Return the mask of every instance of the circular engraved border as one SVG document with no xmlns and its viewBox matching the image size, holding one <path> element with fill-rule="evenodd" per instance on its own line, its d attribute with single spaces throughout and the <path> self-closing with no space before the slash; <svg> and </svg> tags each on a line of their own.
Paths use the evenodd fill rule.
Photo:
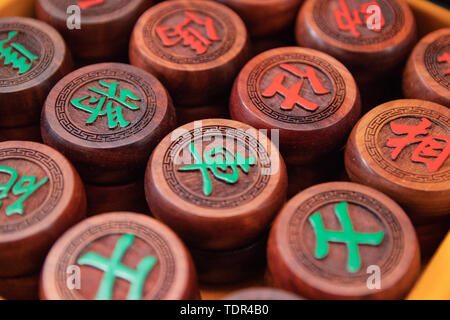
<svg viewBox="0 0 450 320">
<path fill-rule="evenodd" d="M 374 215 L 384 223 L 390 231 L 389 238 L 392 242 L 391 251 L 382 263 L 378 264 L 384 276 L 392 272 L 398 264 L 404 252 L 404 235 L 399 221 L 383 203 L 368 195 L 359 192 L 347 190 L 333 190 L 316 194 L 299 205 L 294 214 L 289 221 L 288 233 L 289 243 L 289 248 L 298 263 L 303 266 L 310 272 L 319 277 L 324 278 L 333 283 L 350 284 L 355 281 L 361 281 L 365 283 L 367 279 L 367 274 L 363 272 L 359 274 L 352 274 L 348 273 L 345 277 L 341 277 L 316 265 L 315 259 L 309 255 L 303 241 L 299 241 L 302 228 L 310 214 L 317 211 L 322 206 L 334 202 L 346 201 L 363 207 L 370 212 L 377 212 Z"/>
<path fill-rule="evenodd" d="M 157 300 L 164 299 L 171 287 L 175 279 L 176 261 L 166 240 L 159 234 L 155 231 L 136 222 L 123 220 L 124 221 L 111 221 L 91 226 L 88 229 L 81 232 L 65 247 L 63 255 L 58 259 L 55 274 L 55 279 L 59 297 L 61 297 L 66 300 L 71 300 L 80 299 L 78 294 L 76 294 L 76 290 L 71 290 L 66 286 L 67 275 L 66 270 L 69 265 L 76 265 L 75 260 L 84 249 L 92 242 L 104 236 L 116 234 L 132 233 L 139 238 L 144 241 L 156 251 L 158 258 L 158 263 L 162 266 L 161 270 L 165 271 L 163 276 L 159 278 L 155 286 L 159 288 L 152 297 L 152 300 Z"/>
<path fill-rule="evenodd" d="M 59 202 L 63 194 L 64 186 L 64 179 L 62 171 L 56 162 L 51 158 L 45 154 L 36 150 L 24 148 L 7 148 L 5 149 L 0 149 L 0 160 L 11 158 L 18 158 L 31 161 L 37 165 L 45 167 L 50 174 L 49 178 L 52 184 L 52 187 L 45 202 L 38 211 L 32 214 L 25 214 L 23 218 L 14 223 L 0 224 L 0 234 L 16 232 L 23 230 L 45 219 L 46 216 L 50 214 Z"/>
<path fill-rule="evenodd" d="M 107 11 L 105 11 L 105 7 L 100 4 L 84 9 L 81 9 L 81 13 L 84 19 L 100 19 L 106 16 L 114 14 L 117 12 L 123 12 L 120 10 L 125 10 L 128 5 L 136 0 L 116 0 L 115 7 L 114 7 Z M 67 8 L 72 5 L 78 5 L 79 0 L 75 0 L 69 1 L 73 3 L 65 3 L 60 0 L 47 0 L 51 6 L 56 7 L 64 16 L 67 15 Z M 97 14 L 100 8 L 101 7 L 102 14 Z M 82 28 L 83 26 L 83 21 L 82 22 Z"/>
<path fill-rule="evenodd" d="M 41 55 L 39 63 L 29 71 L 21 76 L 11 79 L 0 79 L 0 87 L 7 87 L 19 85 L 32 80 L 36 78 L 46 70 L 53 60 L 55 51 L 55 47 L 53 42 L 49 35 L 35 27 L 21 23 L 6 23 L 0 25 L 0 30 L 17 30 L 29 34 L 29 36 L 37 37 L 44 52 L 43 57 Z"/>
<path fill-rule="evenodd" d="M 147 21 L 147 22 L 143 29 L 143 35 L 145 46 L 157 56 L 172 63 L 183 64 L 195 64 L 206 63 L 217 59 L 222 56 L 232 48 L 236 40 L 237 34 L 236 28 L 232 20 L 227 14 L 220 11 L 214 11 L 214 8 L 206 3 L 204 4 L 198 5 L 190 3 L 188 7 L 178 8 L 180 7 L 171 7 L 156 11 Z M 164 17 L 168 15 L 173 14 L 179 11 L 184 11 L 188 9 L 193 9 L 193 11 L 199 11 L 204 12 L 205 8 L 212 10 L 206 13 L 218 20 L 221 25 L 226 27 L 225 38 L 221 46 L 216 50 L 209 54 L 205 54 L 195 57 L 179 57 L 169 54 L 167 50 L 162 49 L 159 41 L 154 34 L 154 31 L 158 22 Z M 158 19 L 153 18 L 158 15 Z"/>
<path fill-rule="evenodd" d="M 436 183 L 445 182 L 450 180 L 450 170 L 426 175 L 420 174 L 416 174 L 402 170 L 394 166 L 389 162 L 385 160 L 379 150 L 376 142 L 379 131 L 385 122 L 402 117 L 428 117 L 446 126 L 447 130 L 450 126 L 450 118 L 436 111 L 415 106 L 406 106 L 385 111 L 376 116 L 365 129 L 364 137 L 365 147 L 370 156 L 379 167 L 390 174 L 402 179 L 414 182 L 423 183 Z"/>
<path fill-rule="evenodd" d="M 443 75 L 438 71 L 441 67 L 436 60 L 442 48 L 450 44 L 450 35 L 444 35 L 439 38 L 427 47 L 424 53 L 424 64 L 427 70 L 433 79 L 442 86 L 448 90 L 450 90 L 450 77 L 441 76 Z"/>
<path fill-rule="evenodd" d="M 233 208 L 253 200 L 265 189 L 270 179 L 269 174 L 260 174 L 255 183 L 254 183 L 249 192 L 245 192 L 231 198 L 224 200 L 207 199 L 191 193 L 181 185 L 176 176 L 172 160 L 177 154 L 184 141 L 192 141 L 197 139 L 203 137 L 205 132 L 209 131 L 219 134 L 220 131 L 223 136 L 234 138 L 244 144 L 247 148 L 252 149 L 257 154 L 259 159 L 260 173 L 270 170 L 271 166 L 271 161 L 266 149 L 257 139 L 250 135 L 246 134 L 244 130 L 222 125 L 210 125 L 200 128 L 194 129 L 175 140 L 167 149 L 164 155 L 163 162 L 163 171 L 164 177 L 173 192 L 183 199 L 196 205 L 202 207 L 218 209 Z"/>
<path fill-rule="evenodd" d="M 305 124 L 318 122 L 331 116 L 341 107 L 345 99 L 346 93 L 346 85 L 343 77 L 331 64 L 324 60 L 314 56 L 303 54 L 296 54 L 288 54 L 278 55 L 268 58 L 257 65 L 250 73 L 247 82 L 247 89 L 248 95 L 251 101 L 259 111 L 273 119 L 282 122 L 293 124 Z M 303 117 L 290 116 L 274 110 L 270 107 L 266 105 L 260 96 L 258 88 L 258 82 L 263 73 L 268 67 L 281 62 L 286 62 L 289 60 L 295 60 L 292 62 L 310 64 L 325 73 L 330 79 L 335 89 L 335 93 L 330 103 L 319 112 Z"/>
<path fill-rule="evenodd" d="M 142 78 L 135 74 L 123 70 L 113 69 L 102 69 L 83 74 L 70 82 L 61 90 L 56 99 L 55 104 L 55 109 L 56 117 L 59 123 L 67 132 L 76 137 L 83 140 L 95 142 L 112 142 L 128 138 L 139 132 L 149 124 L 153 118 L 156 111 L 156 95 L 150 84 Z M 145 92 L 147 103 L 145 112 L 141 120 L 123 131 L 115 133 L 97 134 L 91 132 L 85 131 L 78 127 L 70 120 L 65 111 L 67 102 L 73 91 L 90 80 L 98 77 L 113 77 L 122 80 L 127 80 L 139 87 Z"/>
<path fill-rule="evenodd" d="M 325 19 L 325 15 L 320 14 L 329 8 L 328 2 L 332 0 L 317 0 L 313 9 L 313 14 L 314 20 L 319 28 L 328 36 L 341 42 L 347 44 L 363 46 L 381 43 L 390 39 L 400 32 L 405 22 L 405 17 L 401 7 L 396 1 L 387 1 L 383 0 L 384 3 L 392 8 L 395 18 L 392 26 L 389 31 L 383 33 L 378 37 L 367 39 L 361 39 L 345 35 L 342 33 L 329 26 L 329 21 Z"/>
</svg>

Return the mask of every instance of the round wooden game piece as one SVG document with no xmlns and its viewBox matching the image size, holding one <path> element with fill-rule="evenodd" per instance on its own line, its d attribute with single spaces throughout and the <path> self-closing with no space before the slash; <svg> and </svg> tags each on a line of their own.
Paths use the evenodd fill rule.
<svg viewBox="0 0 450 320">
<path fill-rule="evenodd" d="M 119 211 L 137 212 L 144 213 L 149 213 L 148 206 L 145 197 L 143 181 L 135 181 L 125 185 L 110 185 L 106 186 L 85 184 L 87 199 L 87 215 L 90 216 L 108 212 Z"/>
<path fill-rule="evenodd" d="M 230 119 L 228 107 L 228 98 L 225 98 L 203 106 L 184 108 L 176 108 L 177 121 L 179 126 L 195 121 L 214 118 Z"/>
<path fill-rule="evenodd" d="M 59 150 L 70 159 L 80 173 L 83 180 L 91 184 L 126 184 L 135 180 L 142 174 L 147 160 L 156 144 L 176 125 L 175 112 L 169 95 L 160 82 L 151 74 L 130 65 L 115 63 L 102 63 L 88 66 L 77 70 L 64 77 L 51 91 L 45 103 L 41 121 L 43 141 Z"/>
<path fill-rule="evenodd" d="M 238 13 L 245 23 L 251 36 L 261 37 L 270 35 L 286 28 L 291 25 L 294 21 L 299 8 L 303 0 L 267 0 L 263 1 L 259 0 L 215 0 L 228 6 Z"/>
<path fill-rule="evenodd" d="M 380 192 L 362 185 L 346 182 L 332 182 L 314 186 L 303 191 L 293 198 L 283 207 L 274 224 L 269 236 L 267 253 L 268 265 L 276 285 L 286 290 L 292 291 L 306 298 L 331 299 L 398 299 L 403 297 L 413 284 L 420 271 L 420 256 L 416 233 L 407 215 L 395 202 Z"/>
<path fill-rule="evenodd" d="M 0 295 L 8 300 L 38 300 L 39 294 L 39 273 L 31 275 L 6 278 L 0 278 Z"/>
<path fill-rule="evenodd" d="M 138 21 L 134 29 L 131 40 L 129 53 L 131 64 L 135 65 L 156 75 L 168 89 L 172 95 L 177 105 L 197 105 L 206 103 L 225 92 L 231 85 L 234 78 L 249 56 L 249 50 L 247 32 L 244 24 L 237 14 L 225 6 L 211 1 L 181 0 L 164 2 L 154 6 L 145 12 Z"/>
<path fill-rule="evenodd" d="M 0 277 L 13 277 L 32 273 L 38 271 L 45 256 L 53 243 L 65 230 L 85 217 L 86 211 L 86 202 L 84 189 L 81 181 L 76 171 L 66 158 L 54 149 L 38 143 L 19 141 L 0 142 Z"/>
<path fill-rule="evenodd" d="M 450 229 L 450 216 L 433 222 L 428 224 L 415 225 L 415 229 L 417 234 L 421 253 L 422 261 L 427 261 L 434 253 L 441 242 L 444 238 L 447 233 Z"/>
<path fill-rule="evenodd" d="M 444 28 L 433 32 L 424 37 L 416 46 L 410 56 L 405 69 L 403 77 L 403 93 L 406 98 L 421 99 L 431 101 L 450 107 L 450 28 Z"/>
<path fill-rule="evenodd" d="M 199 295 L 195 270 L 189 253 L 183 243 L 175 233 L 162 223 L 145 215 L 125 212 L 113 212 L 89 218 L 78 224 L 65 233 L 53 246 L 46 259 L 41 276 L 40 295 L 42 299 L 61 300 L 170 300 L 196 299 Z"/>
<path fill-rule="evenodd" d="M 448 108 L 428 101 L 403 99 L 392 101 L 381 105 L 368 112 L 358 123 L 353 130 L 347 143 L 345 155 L 345 164 L 347 172 L 351 180 L 370 186 L 379 190 L 390 196 L 402 206 L 415 223 L 423 221 L 428 222 L 432 219 L 450 214 L 450 186 L 449 182 L 450 172 L 450 112 Z"/>
<path fill-rule="evenodd" d="M 25 141 L 42 142 L 41 132 L 40 125 L 29 125 L 31 126 L 12 128 L 0 128 L 0 142 L 5 141 L 14 140 Z"/>
<path fill-rule="evenodd" d="M 262 272 L 266 266 L 266 259 L 265 255 L 267 242 L 267 231 L 263 236 L 253 243 L 242 248 L 227 250 L 201 250 L 193 248 L 189 248 L 194 261 L 200 282 L 204 284 L 224 284 L 239 283 L 254 278 Z"/>
<path fill-rule="evenodd" d="M 253 287 L 239 290 L 231 293 L 223 298 L 222 300 L 303 300 L 303 298 L 290 292 L 274 288 L 266 287 Z"/>
<path fill-rule="evenodd" d="M 404 0 L 306 0 L 299 13 L 297 20 L 296 33 L 297 41 L 300 46 L 309 47 L 325 52 L 333 56 L 346 65 L 360 83 L 389 73 L 406 59 L 416 41 L 416 26 L 413 14 Z"/>
<path fill-rule="evenodd" d="M 177 129 L 163 139 L 153 153 L 148 163 L 144 181 L 147 201 L 153 215 L 168 225 L 186 242 L 189 247 L 207 250 L 230 250 L 251 244 L 263 234 L 284 202 L 286 196 L 287 178 L 285 165 L 276 147 L 265 134 L 243 123 L 222 119 L 208 119 L 187 124 Z"/>
<path fill-rule="evenodd" d="M 361 109 L 359 93 L 355 82 L 351 74 L 340 62 L 328 55 L 311 49 L 295 47 L 287 47 L 270 50 L 259 55 L 248 62 L 235 80 L 230 100 L 230 114 L 233 119 L 244 122 L 259 129 L 278 129 L 280 150 L 287 163 L 294 164 L 310 163 L 319 160 L 326 154 L 338 149 L 344 144 L 349 133 L 359 117 Z"/>
<path fill-rule="evenodd" d="M 127 55 L 128 43 L 134 25 L 139 17 L 151 4 L 151 0 L 117 0 L 113 1 L 107 0 L 38 0 L 36 3 L 36 14 L 38 18 L 54 26 L 63 36 L 66 40 L 71 51 L 77 59 L 90 60 L 100 62 L 120 58 Z"/>
<path fill-rule="evenodd" d="M 20 127 L 38 123 L 42 106 L 48 93 L 57 81 L 72 69 L 72 61 L 70 53 L 67 49 L 64 41 L 60 34 L 52 27 L 35 19 L 20 17 L 7 17 L 0 20 L 0 127 Z"/>
</svg>

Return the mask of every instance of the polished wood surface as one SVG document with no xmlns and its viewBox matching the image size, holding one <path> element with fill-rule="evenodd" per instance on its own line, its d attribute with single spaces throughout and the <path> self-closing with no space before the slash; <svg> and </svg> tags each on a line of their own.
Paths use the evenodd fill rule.
<svg viewBox="0 0 450 320">
<path fill-rule="evenodd" d="M 303 191 L 289 201 L 283 208 L 277 218 L 269 236 L 267 252 L 268 265 L 275 284 L 281 288 L 294 292 L 306 298 L 321 299 L 402 299 L 414 283 L 420 271 L 420 258 L 418 242 L 413 226 L 402 208 L 389 198 L 380 192 L 362 185 L 346 182 L 331 182 L 314 186 Z M 374 274 L 375 269 L 382 275 L 378 286 L 370 276 Z"/>
<path fill-rule="evenodd" d="M 6 17 L 0 19 L 0 40 L 1 44 L 0 63 L 0 107 L 1 111 L 0 122 L 0 128 L 5 127 L 13 128 L 26 126 L 39 123 L 39 119 L 43 103 L 52 87 L 65 75 L 71 71 L 73 65 L 71 56 L 61 35 L 51 26 L 35 19 L 20 17 Z"/>
<path fill-rule="evenodd" d="M 42 273 L 40 287 L 40 295 L 42 299 L 58 300 L 99 299 L 122 299 L 165 300 L 196 299 L 199 295 L 196 276 L 191 257 L 185 246 L 175 233 L 166 226 L 154 219 L 141 214 L 122 212 L 114 212 L 100 215 L 86 219 L 69 230 L 55 243 L 45 261 Z M 118 259 L 114 269 L 110 270 L 113 274 L 112 282 L 104 277 L 104 272 L 101 268 L 101 263 L 97 264 L 95 259 L 103 257 L 109 260 L 113 252 Z M 67 287 L 68 279 L 67 268 L 72 266 L 79 267 L 80 287 L 71 289 Z M 124 273 L 120 273 L 118 268 L 131 268 L 129 275 L 134 273 L 135 277 L 124 279 Z"/>
<path fill-rule="evenodd" d="M 102 63 L 88 66 L 77 70 L 64 77 L 51 91 L 44 105 L 41 124 L 42 136 L 45 143 L 59 150 L 69 158 L 78 170 L 83 180 L 91 184 L 110 185 L 126 184 L 136 180 L 142 173 L 153 148 L 175 125 L 175 115 L 170 96 L 162 85 L 153 75 L 130 65 L 115 63 Z"/>
<path fill-rule="evenodd" d="M 54 149 L 38 143 L 19 141 L 0 142 L 0 184 L 2 188 L 0 207 L 0 277 L 12 277 L 30 274 L 38 271 L 49 249 L 61 234 L 71 226 L 84 218 L 86 213 L 86 201 L 84 188 L 78 174 L 66 158 Z"/>
</svg>

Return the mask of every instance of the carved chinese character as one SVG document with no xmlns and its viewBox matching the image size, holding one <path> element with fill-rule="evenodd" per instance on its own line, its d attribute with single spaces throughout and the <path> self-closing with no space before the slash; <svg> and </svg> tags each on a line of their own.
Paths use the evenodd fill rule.
<svg viewBox="0 0 450 320">
<path fill-rule="evenodd" d="M 83 1 L 79 1 L 78 4 L 79 7 L 84 10 L 88 8 L 96 5 L 103 4 L 105 0 L 81 0 Z"/>
<path fill-rule="evenodd" d="M 438 57 L 437 61 L 440 63 L 450 63 L 450 54 L 446 52 L 445 52 L 440 56 Z M 446 75 L 450 74 L 450 67 L 448 67 L 445 73 L 445 75 Z"/>
<path fill-rule="evenodd" d="M 360 10 L 353 8 L 351 12 L 345 0 L 339 0 L 339 8 L 335 9 L 334 14 L 335 19 L 339 29 L 344 31 L 348 31 L 356 38 L 360 37 L 360 32 L 355 28 L 359 25 L 362 26 L 364 21 L 364 24 L 374 26 L 367 29 L 375 31 L 380 32 L 382 28 L 385 24 L 385 21 L 381 11 L 381 9 L 376 1 L 372 1 L 361 5 L 359 9 Z M 379 19 L 375 19 L 378 23 L 373 23 L 372 21 L 375 14 L 380 15 Z M 372 8 L 378 8 L 378 10 L 372 12 Z M 364 17 L 362 22 L 360 15 L 361 13 Z"/>
<path fill-rule="evenodd" d="M 185 18 L 183 23 L 177 25 L 172 28 L 167 26 L 160 26 L 156 28 L 156 32 L 165 46 L 170 47 L 174 46 L 182 41 L 183 46 L 188 46 L 199 55 L 206 53 L 213 41 L 218 41 L 220 40 L 216 32 L 213 19 L 209 17 L 202 20 L 193 13 L 189 11 L 185 11 Z M 206 36 L 201 32 L 203 29 L 206 30 Z"/>
<path fill-rule="evenodd" d="M 240 175 L 238 169 L 239 166 L 245 173 L 249 173 L 250 166 L 253 166 L 256 162 L 253 156 L 246 159 L 238 152 L 233 156 L 231 156 L 229 151 L 225 147 L 221 145 L 209 152 L 205 152 L 202 158 L 196 149 L 194 143 L 191 142 L 189 149 L 196 162 L 195 164 L 184 166 L 177 169 L 180 171 L 187 171 L 198 170 L 202 173 L 203 187 L 203 193 L 208 197 L 212 191 L 212 185 L 209 173 L 210 172 L 218 179 L 227 183 L 233 184 L 237 182 Z M 227 174 L 227 168 L 231 168 L 232 172 Z"/>
<path fill-rule="evenodd" d="M 19 33 L 16 31 L 12 31 L 8 33 L 8 38 L 4 40 L 0 41 L 0 61 L 4 58 L 4 65 L 8 65 L 11 64 L 13 68 L 18 69 L 20 74 L 27 72 L 32 66 L 32 61 L 39 59 L 34 55 L 23 46 L 17 43 L 10 41 Z"/>
<path fill-rule="evenodd" d="M 132 110 L 137 110 L 141 107 L 128 102 L 127 99 L 130 99 L 134 101 L 141 101 L 141 99 L 134 95 L 130 90 L 124 89 L 119 89 L 119 94 L 117 97 L 117 90 L 119 86 L 119 82 L 116 82 L 109 84 L 99 79 L 100 86 L 107 87 L 108 91 L 104 91 L 90 86 L 89 90 L 102 96 L 100 99 L 93 96 L 89 97 L 87 96 L 71 100 L 72 105 L 77 108 L 92 114 L 86 122 L 86 124 L 90 124 L 96 121 L 99 116 L 107 115 L 109 128 L 112 129 L 116 128 L 117 126 L 124 127 L 128 126 L 131 123 L 123 118 L 123 112 L 124 108 L 122 106 Z M 86 105 L 82 103 L 86 98 L 90 98 L 89 103 L 91 104 L 98 103 L 95 108 Z M 114 105 L 114 102 L 118 103 L 120 105 Z M 106 110 L 103 109 L 106 103 Z"/>
<path fill-rule="evenodd" d="M 325 89 L 319 79 L 313 67 L 309 66 L 305 66 L 305 72 L 300 71 L 291 65 L 281 63 L 280 68 L 302 79 L 288 88 L 283 85 L 286 76 L 282 74 L 277 74 L 268 88 L 261 93 L 265 97 L 272 97 L 278 93 L 285 97 L 285 98 L 280 107 L 284 110 L 292 110 L 296 104 L 309 111 L 315 111 L 320 105 L 305 98 L 300 95 L 300 91 L 303 85 L 304 79 L 309 80 L 315 94 L 318 95 L 329 93 L 329 90 Z"/>
<path fill-rule="evenodd" d="M 404 149 L 406 147 L 413 144 L 418 144 L 411 157 L 412 162 L 417 162 L 424 163 L 430 173 L 435 172 L 441 167 L 450 154 L 450 137 L 428 135 L 428 129 L 431 125 L 431 121 L 423 117 L 418 125 L 405 125 L 392 122 L 390 124 L 391 129 L 396 135 L 405 135 L 400 138 L 390 138 L 387 142 L 387 146 L 393 148 L 391 156 L 394 161 Z"/>
<path fill-rule="evenodd" d="M 5 184 L 0 186 L 0 208 L 2 205 L 2 200 L 8 197 L 11 190 L 13 195 L 17 196 L 22 195 L 17 201 L 10 205 L 6 209 L 6 215 L 10 216 L 14 214 L 24 214 L 23 202 L 29 197 L 38 189 L 44 184 L 48 181 L 48 177 L 43 178 L 40 182 L 36 182 L 36 176 L 28 176 L 24 175 L 18 182 L 18 173 L 15 169 L 3 166 L 0 166 L 0 173 L 8 174 L 10 177 L 9 181 Z"/>
</svg>

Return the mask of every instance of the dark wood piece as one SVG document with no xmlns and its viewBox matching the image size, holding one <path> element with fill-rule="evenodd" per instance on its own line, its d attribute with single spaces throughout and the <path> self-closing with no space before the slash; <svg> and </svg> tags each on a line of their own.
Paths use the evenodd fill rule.
<svg viewBox="0 0 450 320">
<path fill-rule="evenodd" d="M 20 17 L 0 18 L 0 127 L 20 127 L 38 123 L 41 109 L 47 95 L 56 82 L 72 69 L 72 61 L 70 53 L 67 49 L 64 41 L 60 34 L 52 27 L 35 19 Z"/>
<path fill-rule="evenodd" d="M 126 299 L 159 300 L 173 300 L 196 299 L 199 295 L 195 271 L 190 254 L 182 242 L 175 233 L 166 226 L 158 221 L 145 215 L 125 212 L 114 212 L 89 218 L 72 228 L 67 232 L 55 243 L 45 261 L 42 273 L 40 288 L 41 299 L 58 300 L 101 299 L 122 300 Z M 114 274 L 113 278 L 108 280 L 97 259 L 111 260 L 114 252 L 118 264 L 108 270 Z M 75 275 L 77 271 L 65 272 L 71 266 L 79 271 L 79 288 L 77 289 L 75 281 L 67 280 L 71 275 Z M 118 274 L 119 268 L 128 268 L 129 272 L 127 281 L 123 277 L 123 272 Z M 68 288 L 67 283 L 74 284 L 73 289 Z"/>
<path fill-rule="evenodd" d="M 2 190 L 0 198 L 0 277 L 11 277 L 30 274 L 39 270 L 45 256 L 53 243 L 65 230 L 85 217 L 86 211 L 86 202 L 84 189 L 78 174 L 66 158 L 54 149 L 38 143 L 19 141 L 0 142 L 0 185 Z"/>
<path fill-rule="evenodd" d="M 27 141 L 38 142 L 42 142 L 42 139 L 40 129 L 40 125 L 32 125 L 30 126 L 14 128 L 0 128 L 0 142 L 5 141 L 12 140 Z"/>
<path fill-rule="evenodd" d="M 409 291 L 420 271 L 420 256 L 417 238 L 413 226 L 404 211 L 392 200 L 380 192 L 362 185 L 346 182 L 332 182 L 314 186 L 303 191 L 288 202 L 281 211 L 276 220 L 269 236 L 267 254 L 269 268 L 276 285 L 286 290 L 292 291 L 306 298 L 319 299 L 400 299 Z M 378 266 L 380 280 L 378 289 L 374 276 Z"/>
<path fill-rule="evenodd" d="M 113 185 L 105 186 L 85 184 L 87 199 L 87 215 L 89 216 L 116 211 L 123 211 L 144 213 L 148 214 L 149 212 L 148 206 L 145 197 L 143 181 L 137 181 L 124 185 Z"/>
<path fill-rule="evenodd" d="M 222 300 L 304 300 L 301 297 L 290 292 L 274 288 L 264 287 L 253 287 L 251 288 L 243 289 L 232 293 L 224 297 Z"/>
<path fill-rule="evenodd" d="M 443 105 L 450 108 L 450 28 L 445 28 L 433 32 L 424 37 L 416 46 L 410 56 L 405 69 L 403 77 L 403 93 L 406 98 L 429 100 Z"/>
<path fill-rule="evenodd" d="M 336 58 L 348 67 L 359 83 L 366 82 L 374 78 L 383 76 L 390 72 L 397 66 L 405 61 L 416 41 L 416 26 L 413 14 L 404 0 L 376 0 L 372 2 L 364 0 L 306 0 L 299 13 L 297 20 L 296 33 L 297 41 L 300 46 L 309 47 L 328 53 Z M 376 24 L 374 12 L 378 9 L 373 10 L 370 5 L 377 7 L 380 12 L 380 25 Z"/>
<path fill-rule="evenodd" d="M 0 278 L 0 296 L 6 299 L 11 300 L 38 300 L 39 294 L 39 273 L 31 275 L 6 278 Z"/>
<path fill-rule="evenodd" d="M 450 214 L 450 186 L 449 182 L 450 172 L 450 110 L 443 106 L 430 102 L 421 100 L 409 100 L 405 99 L 388 102 L 373 109 L 360 120 L 351 133 L 346 147 L 345 164 L 348 175 L 352 181 L 359 182 L 377 189 L 390 196 L 400 204 L 411 217 L 416 224 L 426 222 Z"/>
<path fill-rule="evenodd" d="M 240 69 L 248 59 L 249 52 L 247 31 L 244 24 L 237 14 L 225 6 L 211 1 L 182 0 L 164 2 L 154 6 L 144 13 L 135 26 L 131 39 L 129 53 L 131 64 L 155 74 L 168 89 L 175 101 L 176 106 L 185 105 L 194 106 L 204 104 L 225 93 L 231 85 L 234 78 Z M 184 27 L 186 21 L 190 22 Z"/>
<path fill-rule="evenodd" d="M 115 0 L 117 1 L 103 0 L 94 1 L 88 0 L 38 0 L 36 3 L 36 14 L 38 18 L 52 25 L 62 34 L 68 45 L 73 55 L 78 59 L 89 60 L 93 62 L 106 62 L 126 56 L 131 32 L 139 16 L 152 4 L 152 0 Z M 74 11 L 67 13 L 69 6 L 78 5 L 80 9 L 81 23 L 79 29 L 73 28 L 69 28 L 68 25 L 73 23 L 72 18 Z"/>
<path fill-rule="evenodd" d="M 148 163 L 145 178 L 145 188 L 147 201 L 153 215 L 171 227 L 190 247 L 207 250 L 229 250 L 242 247 L 252 243 L 263 234 L 284 202 L 286 195 L 287 179 L 285 165 L 276 147 L 264 134 L 245 124 L 236 121 L 221 119 L 210 119 L 188 124 L 177 129 L 171 134 L 165 137 L 154 151 Z"/>
<path fill-rule="evenodd" d="M 235 80 L 230 101 L 230 114 L 233 119 L 244 122 L 259 129 L 278 129 L 280 149 L 286 162 L 292 164 L 302 164 L 314 162 L 320 160 L 323 156 L 336 150 L 343 146 L 351 129 L 358 119 L 361 111 L 360 99 L 357 86 L 351 74 L 340 62 L 328 55 L 311 49 L 295 47 L 286 47 L 267 51 L 257 56 L 247 63 Z"/>
<path fill-rule="evenodd" d="M 238 283 L 249 280 L 260 274 L 266 266 L 266 256 L 267 232 L 262 237 L 253 243 L 242 248 L 230 250 L 213 251 L 211 250 L 202 250 L 191 248 L 190 249 L 196 268 L 200 282 L 206 284 L 225 284 Z"/>
<path fill-rule="evenodd" d="M 245 23 L 251 36 L 260 37 L 271 35 L 290 26 L 294 21 L 299 8 L 303 0 L 267 0 L 263 1 L 259 0 L 215 0 L 228 6 L 238 13 Z"/>
<path fill-rule="evenodd" d="M 51 91 L 45 103 L 42 118 L 42 137 L 45 142 L 59 150 L 69 158 L 79 171 L 84 181 L 93 184 L 113 185 L 124 184 L 134 181 L 141 175 L 152 150 L 162 137 L 172 130 L 176 123 L 175 114 L 170 97 L 165 89 L 155 77 L 148 73 L 130 65 L 115 63 L 105 63 L 88 66 L 75 71 L 63 78 Z"/>
<path fill-rule="evenodd" d="M 203 106 L 184 108 L 177 108 L 176 110 L 178 125 L 179 126 L 195 121 L 209 119 L 213 118 L 230 119 L 228 107 L 228 98 L 223 98 L 223 99 L 216 101 L 213 103 Z"/>
</svg>

